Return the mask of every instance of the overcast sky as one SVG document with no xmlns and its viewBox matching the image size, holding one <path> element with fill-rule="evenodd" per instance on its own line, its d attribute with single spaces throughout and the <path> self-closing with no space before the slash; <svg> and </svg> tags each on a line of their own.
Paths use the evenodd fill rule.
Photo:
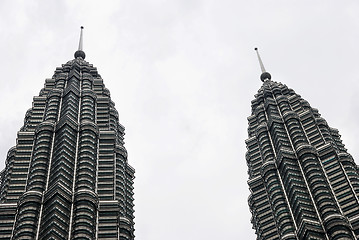
<svg viewBox="0 0 359 240">
<path fill-rule="evenodd" d="M 359 161 L 359 128 L 358 124 L 359 106 L 359 44 L 359 1 L 301 0 L 268 0 L 264 1 L 224 0 L 163 0 L 145 1 L 137 0 L 123 1 L 86 1 L 70 0 L 64 1 L 0 0 L 0 87 L 0 168 L 3 168 L 8 149 L 15 145 L 17 132 L 22 125 L 26 110 L 31 107 L 32 98 L 38 94 L 47 78 L 51 78 L 56 67 L 72 59 L 78 43 L 80 25 L 84 26 L 84 49 L 88 61 L 96 66 L 110 92 L 120 116 L 120 121 L 126 128 L 125 145 L 129 154 L 129 163 L 136 169 L 135 190 L 135 232 L 137 240 L 214 240 L 256 239 L 251 224 L 247 200 L 249 193 L 244 141 L 247 137 L 247 118 L 250 114 L 250 103 L 260 86 L 260 68 L 253 49 L 258 46 L 266 68 L 272 75 L 272 79 L 286 84 L 319 110 L 331 127 L 338 128 L 350 153 Z"/>
</svg>

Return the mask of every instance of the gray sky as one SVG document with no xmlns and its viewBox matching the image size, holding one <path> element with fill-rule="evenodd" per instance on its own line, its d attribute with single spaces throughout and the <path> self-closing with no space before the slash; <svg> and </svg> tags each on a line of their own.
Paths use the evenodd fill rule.
<svg viewBox="0 0 359 240">
<path fill-rule="evenodd" d="M 96 66 L 110 92 L 120 116 L 120 121 L 126 128 L 125 145 L 129 153 L 129 162 L 136 168 L 135 192 L 136 240 L 175 240 L 256 239 L 250 223 L 250 214 L 247 202 L 248 195 L 245 139 L 247 138 L 247 118 L 250 114 L 250 103 L 261 84 L 259 78 L 260 70 L 253 47 L 259 47 L 266 68 L 272 75 L 272 79 L 286 84 L 319 110 L 331 127 L 338 128 L 349 151 L 355 159 L 359 158 L 358 140 L 359 136 L 358 115 L 359 77 L 358 73 L 359 1 L 301 0 L 268 0 L 264 1 L 224 0 L 220 1 L 206 0 L 102 1 L 100 5 L 92 1 L 67 0 L 63 1 L 1 0 L 0 5 L 0 87 L 0 168 L 3 168 L 7 150 L 15 144 L 16 134 L 22 125 L 26 110 L 31 107 L 32 98 L 40 92 L 46 78 L 52 78 L 55 68 L 71 59 L 78 45 L 79 27 L 84 26 L 84 49 L 88 61 Z"/>
</svg>

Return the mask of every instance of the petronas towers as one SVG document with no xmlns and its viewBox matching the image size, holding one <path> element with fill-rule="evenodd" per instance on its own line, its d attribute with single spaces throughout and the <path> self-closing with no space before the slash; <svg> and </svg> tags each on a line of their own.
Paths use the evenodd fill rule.
<svg viewBox="0 0 359 240">
<path fill-rule="evenodd" d="M 24 123 L 18 133 L 16 146 L 10 149 L 7 155 L 5 169 L 0 172 L 0 240 L 45 239 L 65 239 L 134 240 L 134 168 L 129 165 L 124 144 L 124 128 L 119 122 L 118 114 L 109 92 L 96 68 L 85 60 L 86 55 L 82 49 L 82 30 L 78 49 L 73 60 L 57 68 L 52 78 L 46 79 L 44 87 L 34 99 L 32 106 L 26 113 Z M 353 159 L 344 147 L 337 130 L 329 126 L 316 109 L 285 85 L 271 80 L 271 75 L 266 72 L 258 54 L 262 70 L 261 80 L 263 84 L 252 102 L 252 114 L 248 119 L 247 160 L 249 178 L 248 182 L 251 193 L 248 201 L 252 215 L 252 223 L 258 239 L 278 240 L 322 239 L 326 240 L 359 239 L 359 170 Z"/>
<path fill-rule="evenodd" d="M 81 31 L 80 46 L 74 59 L 59 67 L 51 79 L 46 79 L 44 87 L 34 99 L 32 108 L 27 111 L 24 124 L 18 133 L 16 146 L 10 149 L 7 156 L 5 169 L 1 172 L 0 183 L 0 239 L 134 239 L 134 223 L 133 182 L 135 170 L 127 163 L 127 152 L 124 146 L 124 128 L 119 122 L 118 114 L 109 92 L 96 68 L 84 60 L 86 55 L 82 50 L 82 33 Z"/>
<path fill-rule="evenodd" d="M 284 85 L 273 81 L 261 63 L 263 73 L 261 77 L 263 84 L 252 102 L 252 114 L 249 118 L 248 137 L 246 143 L 248 151 L 246 155 L 249 177 L 248 183 L 251 191 L 249 203 L 252 214 L 252 222 L 258 239 L 359 239 L 359 175 L 358 168 L 350 154 L 345 149 L 337 130 L 328 126 L 327 122 L 321 117 L 317 109 L 311 107 L 308 102 L 303 99 L 291 89 Z"/>
</svg>

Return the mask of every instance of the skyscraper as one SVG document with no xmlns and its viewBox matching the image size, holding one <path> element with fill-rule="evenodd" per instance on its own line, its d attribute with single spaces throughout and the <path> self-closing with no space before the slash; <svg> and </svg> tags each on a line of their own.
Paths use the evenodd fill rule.
<svg viewBox="0 0 359 240">
<path fill-rule="evenodd" d="M 271 80 L 270 74 L 266 72 L 258 53 L 262 71 L 261 79 L 263 84 L 252 102 L 252 114 L 248 119 L 249 123 L 246 156 L 249 178 L 248 182 L 251 193 L 248 201 L 252 215 L 253 226 L 259 239 L 359 239 L 359 179 L 358 168 L 353 159 L 344 147 L 337 130 L 328 126 L 327 122 L 322 118 L 317 109 L 311 107 L 308 102 L 303 99 L 291 89 L 280 83 Z"/>
<path fill-rule="evenodd" d="M 18 132 L 16 146 L 9 150 L 6 161 L 6 165 L 0 176 L 0 239 L 134 239 L 134 218 L 133 189 L 134 169 L 128 163 L 126 150 L 124 146 L 124 128 L 119 122 L 118 114 L 109 92 L 96 68 L 85 60 L 85 54 L 82 49 L 82 26 L 79 48 L 75 53 L 75 58 L 58 68 L 51 79 L 46 79 L 44 87 L 34 99 L 32 106 L 26 113 L 23 127 Z"/>
</svg>

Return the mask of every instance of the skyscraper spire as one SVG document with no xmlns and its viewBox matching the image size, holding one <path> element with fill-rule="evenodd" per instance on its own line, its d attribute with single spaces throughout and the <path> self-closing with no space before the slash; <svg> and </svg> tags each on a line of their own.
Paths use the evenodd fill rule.
<svg viewBox="0 0 359 240">
<path fill-rule="evenodd" d="M 270 73 L 266 72 L 265 68 L 258 51 L 258 48 L 255 48 L 260 65 L 262 73 L 260 77 L 260 79 L 264 82 L 266 80 L 271 80 L 271 76 Z"/>
<path fill-rule="evenodd" d="M 81 26 L 80 29 L 81 27 L 80 34 L 79 46 L 78 50 L 81 50 L 82 52 L 83 48 L 83 28 L 85 27 Z"/>
<path fill-rule="evenodd" d="M 83 28 L 85 27 L 81 26 L 80 35 L 79 45 L 78 49 L 75 53 L 75 55 L 74 53 L 75 58 L 82 57 L 80 58 L 85 59 L 86 56 L 83 50 Z"/>
</svg>

